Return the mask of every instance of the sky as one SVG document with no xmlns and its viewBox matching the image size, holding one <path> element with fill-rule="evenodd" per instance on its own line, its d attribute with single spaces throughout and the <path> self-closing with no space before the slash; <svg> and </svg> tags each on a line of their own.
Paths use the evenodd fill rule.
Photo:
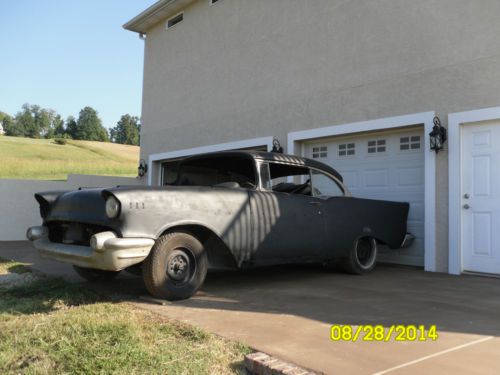
<svg viewBox="0 0 500 375">
<path fill-rule="evenodd" d="M 76 116 L 83 107 L 90 106 L 97 110 L 104 126 L 113 128 L 124 113 L 140 116 L 141 109 L 144 41 L 140 40 L 137 34 L 123 29 L 122 25 L 155 2 L 154 0 L 0 0 L 0 110 L 14 116 L 24 103 L 36 104 L 57 111 L 65 118 L 70 115 Z"/>
</svg>

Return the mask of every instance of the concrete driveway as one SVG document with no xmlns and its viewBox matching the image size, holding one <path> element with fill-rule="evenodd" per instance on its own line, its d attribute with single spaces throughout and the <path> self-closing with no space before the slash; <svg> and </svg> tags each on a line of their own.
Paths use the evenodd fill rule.
<svg viewBox="0 0 500 375">
<path fill-rule="evenodd" d="M 255 348 L 316 371 L 331 374 L 420 374 L 424 372 L 435 374 L 461 373 L 474 374 L 500 374 L 500 279 L 470 276 L 455 276 L 427 273 L 411 267 L 379 266 L 373 274 L 361 277 L 326 271 L 316 267 L 277 267 L 239 272 L 210 272 L 201 292 L 190 300 L 160 305 L 139 300 L 146 292 L 139 278 L 121 275 L 114 283 L 100 288 L 162 315 L 195 325 L 229 338 L 241 341 Z M 355 325 L 381 325 L 388 327 L 398 324 L 411 325 L 437 325 L 439 337 L 437 341 L 396 342 L 393 338 L 387 342 L 335 342 L 329 339 L 331 324 Z M 11 258 L 32 263 L 38 270 L 74 278 L 70 267 L 40 260 L 28 243 L 5 243 L 0 243 L 0 257 Z"/>
</svg>

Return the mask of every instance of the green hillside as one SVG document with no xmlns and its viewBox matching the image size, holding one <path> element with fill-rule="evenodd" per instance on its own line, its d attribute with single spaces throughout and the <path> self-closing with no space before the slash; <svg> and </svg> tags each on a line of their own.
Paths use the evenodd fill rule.
<svg viewBox="0 0 500 375">
<path fill-rule="evenodd" d="M 102 142 L 80 141 L 68 140 L 67 145 L 60 145 L 49 139 L 35 139 L 0 136 L 0 178 L 61 180 L 65 180 L 68 174 L 87 174 L 121 176 L 127 176 L 132 177 L 136 175 L 139 156 L 139 147 Z"/>
</svg>

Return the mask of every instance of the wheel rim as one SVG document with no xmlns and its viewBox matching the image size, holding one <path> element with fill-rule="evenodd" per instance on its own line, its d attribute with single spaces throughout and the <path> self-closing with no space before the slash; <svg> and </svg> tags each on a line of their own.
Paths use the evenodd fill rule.
<svg viewBox="0 0 500 375">
<path fill-rule="evenodd" d="M 376 261 L 377 249 L 375 240 L 371 238 L 362 238 L 357 241 L 355 251 L 356 259 L 360 267 L 364 269 L 368 269 L 372 267 Z"/>
<path fill-rule="evenodd" d="M 194 274 L 196 266 L 195 262 L 194 257 L 190 251 L 186 249 L 176 249 L 172 251 L 167 260 L 167 266 L 166 273 L 168 277 L 175 285 L 179 286 L 184 284 L 190 281 Z"/>
</svg>

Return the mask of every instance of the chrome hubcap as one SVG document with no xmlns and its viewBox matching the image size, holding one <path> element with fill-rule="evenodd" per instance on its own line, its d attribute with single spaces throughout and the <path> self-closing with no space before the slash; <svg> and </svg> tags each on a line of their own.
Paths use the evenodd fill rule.
<svg viewBox="0 0 500 375">
<path fill-rule="evenodd" d="M 167 267 L 167 275 L 172 279 L 178 281 L 183 280 L 189 275 L 190 263 L 188 256 L 184 252 L 176 250 L 169 259 Z"/>
</svg>

